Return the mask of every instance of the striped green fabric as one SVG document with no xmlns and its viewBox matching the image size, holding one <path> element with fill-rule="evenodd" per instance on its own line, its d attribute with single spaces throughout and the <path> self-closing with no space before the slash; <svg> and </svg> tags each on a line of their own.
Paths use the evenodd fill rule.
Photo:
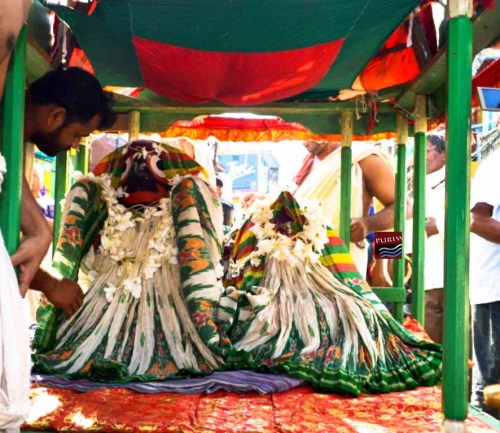
<svg viewBox="0 0 500 433">
<path fill-rule="evenodd" d="M 214 264 L 220 260 L 220 237 L 213 222 L 221 221 L 221 208 L 214 191 L 202 180 L 190 176 L 183 178 L 171 191 L 171 206 L 151 219 L 140 222 L 122 233 L 137 258 L 150 249 L 147 235 L 160 224 L 165 212 L 172 212 L 176 245 L 178 249 L 178 263 L 165 262 L 152 278 L 143 280 L 140 296 L 136 297 L 125 290 L 116 292 L 111 300 L 106 298 L 106 289 L 120 279 L 120 267 L 103 252 L 92 246 L 90 256 L 79 258 L 77 254 L 82 252 L 82 240 L 88 238 L 85 228 L 92 230 L 96 224 L 84 224 L 93 218 L 85 218 L 95 209 L 104 210 L 95 185 L 92 181 L 79 182 L 69 193 L 65 227 L 80 227 L 80 237 L 68 239 L 73 245 L 59 245 L 57 262 L 62 272 L 69 276 L 75 275 L 74 268 L 94 272 L 95 276 L 85 296 L 83 305 L 75 315 L 68 319 L 49 305 L 39 308 L 39 326 L 35 340 L 36 352 L 33 357 L 36 369 L 44 372 L 64 375 L 73 378 L 87 378 L 98 381 L 114 382 L 147 381 L 209 373 L 222 366 L 225 351 L 221 346 L 216 321 L 217 309 L 221 288 Z"/>
<path fill-rule="evenodd" d="M 96 244 L 92 245 L 110 210 L 102 200 L 100 187 L 90 180 L 80 181 L 72 190 L 67 200 L 64 227 L 56 257 L 59 270 L 68 278 L 75 278 L 78 269 L 96 274 L 85 297 L 83 307 L 68 321 L 48 305 L 39 309 L 39 327 L 35 340 L 35 367 L 41 371 L 110 382 L 158 380 L 204 374 L 223 369 L 250 369 L 291 375 L 307 381 L 319 389 L 352 393 L 401 391 L 421 385 L 433 385 L 440 381 L 442 355 L 439 345 L 420 340 L 404 329 L 389 313 L 356 271 L 346 247 L 332 231 L 328 230 L 328 241 L 321 253 L 319 262 L 305 260 L 294 264 L 268 256 L 257 263 L 248 262 L 240 273 L 225 281 L 225 290 L 221 287 L 217 271 L 220 254 L 220 229 L 222 225 L 220 203 L 205 183 L 189 175 L 181 180 L 171 191 L 171 208 L 178 252 L 178 264 L 166 263 L 150 283 L 144 283 L 138 300 L 126 292 L 115 294 L 111 301 L 105 297 L 110 281 L 115 281 L 117 270 L 103 253 L 92 256 Z M 307 222 L 306 216 L 289 193 L 282 193 L 272 207 L 272 219 L 278 231 L 295 241 Z M 258 248 L 259 242 L 252 229 L 254 225 L 249 218 L 237 234 L 232 260 L 242 260 Z M 138 226 L 123 234 L 130 240 L 130 250 L 139 256 L 148 245 L 140 236 L 158 225 L 160 220 L 153 220 L 148 227 Z"/>
<path fill-rule="evenodd" d="M 418 339 L 405 329 L 394 319 L 356 271 L 346 266 L 347 250 L 338 237 L 331 237 L 321 254 L 321 263 L 298 263 L 294 265 L 267 256 L 258 267 L 247 262 L 241 274 L 226 282 L 231 288 L 219 305 L 219 317 L 232 320 L 226 326 L 228 335 L 237 350 L 229 354 L 228 361 L 238 368 L 249 368 L 293 375 L 309 382 L 318 388 L 346 392 L 357 395 L 362 392 L 386 392 L 410 389 L 420 385 L 434 385 L 440 381 L 442 355 L 439 345 Z M 283 232 L 294 238 L 302 229 L 304 220 L 297 203 L 289 193 L 283 193 L 273 205 L 273 220 L 278 230 L 287 227 Z M 241 260 L 257 248 L 257 240 L 252 230 L 253 224 L 250 219 L 245 222 L 236 238 L 232 260 Z"/>
<path fill-rule="evenodd" d="M 217 272 L 221 253 L 222 229 L 222 208 L 215 191 L 199 178 L 191 175 L 191 171 L 200 172 L 200 165 L 169 146 L 147 142 L 134 142 L 105 158 L 98 169 L 102 176 L 84 178 L 75 184 L 67 196 L 61 233 L 53 265 L 64 276 L 88 286 L 83 305 L 76 314 L 69 319 L 50 304 L 41 306 L 37 313 L 38 327 L 34 341 L 35 353 L 33 357 L 36 369 L 75 378 L 84 377 L 99 381 L 118 382 L 153 380 L 209 373 L 222 366 L 224 353 L 216 324 L 218 302 L 223 285 Z M 124 166 L 141 155 L 155 177 L 161 169 L 163 184 L 168 188 L 166 201 L 130 207 L 106 198 L 117 179 L 121 179 Z M 116 261 L 111 250 L 104 248 L 101 242 L 109 217 L 125 213 L 129 214 L 119 235 L 124 258 Z M 166 246 L 171 253 L 158 261 L 150 255 L 157 247 L 150 242 L 160 242 L 160 252 Z M 138 293 L 133 291 L 132 283 L 141 287 Z M 163 177 L 175 179 L 171 186 Z"/>
</svg>

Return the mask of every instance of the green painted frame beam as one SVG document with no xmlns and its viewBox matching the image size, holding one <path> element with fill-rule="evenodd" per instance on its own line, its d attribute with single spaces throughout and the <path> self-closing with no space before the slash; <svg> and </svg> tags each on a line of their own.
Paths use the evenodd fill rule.
<svg viewBox="0 0 500 433">
<path fill-rule="evenodd" d="M 127 112 L 136 110 L 142 113 L 153 112 L 181 112 L 179 113 L 209 111 L 217 114 L 227 112 L 242 112 L 265 113 L 272 111 L 278 114 L 287 114 L 294 113 L 298 111 L 305 114 L 332 113 L 340 113 L 344 111 L 355 111 L 356 105 L 354 100 L 330 102 L 323 101 L 311 102 L 277 102 L 253 106 L 238 107 L 225 105 L 217 103 L 197 104 L 188 104 L 176 101 L 166 100 L 161 102 L 151 101 L 146 101 L 117 94 L 114 94 L 114 111 L 119 112 Z M 382 104 L 379 109 L 379 113 L 394 113 L 393 108 L 388 104 Z"/>
<path fill-rule="evenodd" d="M 348 102 L 303 102 L 291 103 L 281 102 L 250 107 L 235 107 L 218 104 L 209 104 L 193 105 L 178 103 L 171 101 L 164 103 L 143 101 L 119 95 L 114 95 L 114 111 L 121 115 L 125 115 L 135 111 L 140 113 L 140 131 L 145 132 L 157 132 L 164 131 L 176 121 L 181 120 L 190 120 L 197 116 L 214 114 L 233 113 L 249 113 L 280 116 L 287 122 L 300 122 L 314 132 L 320 134 L 341 134 L 341 120 L 342 112 L 349 111 L 356 112 L 356 105 L 354 101 Z M 389 104 L 383 103 L 380 107 L 375 124 L 370 133 L 392 132 L 396 130 L 396 113 Z M 356 115 L 353 121 L 353 135 L 368 135 L 368 114 L 357 111 L 362 117 L 358 120 Z M 122 121 L 120 125 L 128 129 Z"/>
<path fill-rule="evenodd" d="M 141 117 L 140 128 L 142 132 L 160 132 L 165 130 L 178 120 L 189 120 L 201 115 L 232 113 L 249 113 L 279 116 L 288 122 L 299 122 L 317 134 L 341 134 L 341 119 L 343 111 L 355 111 L 354 105 L 334 102 L 324 103 L 298 103 L 294 105 L 284 103 L 251 107 L 230 107 L 218 105 L 183 106 L 175 106 L 149 105 L 131 98 L 124 99 L 118 96 L 113 110 L 118 113 L 119 118 L 130 115 L 131 111 L 138 111 Z M 384 104 L 377 116 L 377 121 L 371 131 L 372 134 L 396 131 L 396 112 Z M 361 119 L 353 119 L 353 135 L 368 135 L 368 115 L 362 114 Z M 120 121 L 112 129 L 128 131 L 128 122 Z"/>
<path fill-rule="evenodd" d="M 403 304 L 406 300 L 406 287 L 372 287 L 372 291 L 384 302 L 399 303 Z M 402 318 L 397 319 L 401 322 Z"/>
</svg>

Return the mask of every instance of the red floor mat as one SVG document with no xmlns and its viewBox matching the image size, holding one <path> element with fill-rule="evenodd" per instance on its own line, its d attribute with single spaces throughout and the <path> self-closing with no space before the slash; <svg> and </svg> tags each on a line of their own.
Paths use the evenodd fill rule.
<svg viewBox="0 0 500 433">
<path fill-rule="evenodd" d="M 442 431 L 441 387 L 420 388 L 405 392 L 376 395 L 363 395 L 357 398 L 315 393 L 308 387 L 302 387 L 278 394 L 266 395 L 219 392 L 209 395 L 203 394 L 185 395 L 168 393 L 156 394 L 141 394 L 125 389 L 103 390 L 81 393 L 74 391 L 39 387 L 32 389 L 31 395 L 33 404 L 30 417 L 24 428 L 34 430 L 54 430 L 60 432 L 110 432 L 229 433 L 243 432 L 248 433 L 325 433 L 329 432 L 344 433 L 437 433 Z M 494 429 L 478 418 L 469 416 L 467 423 L 467 433 L 495 433 Z M 416 320 L 407 318 L 403 325 L 422 338 L 429 338 Z"/>
<path fill-rule="evenodd" d="M 32 389 L 33 409 L 29 421 L 23 428 L 35 430 L 53 430 L 63 432 L 122 432 L 231 433 L 235 432 L 284 433 L 320 432 L 355 433 L 406 433 L 415 431 L 419 433 L 440 432 L 442 423 L 441 406 L 441 391 L 439 387 L 421 388 L 412 391 L 379 395 L 364 395 L 359 398 L 315 393 L 308 387 L 301 387 L 280 394 L 266 395 L 219 392 L 210 395 L 150 394 L 140 394 L 124 389 L 95 391 L 82 394 L 74 391 L 39 388 Z M 469 416 L 467 423 L 467 431 L 477 433 L 494 433 L 494 429 L 479 419 Z"/>
</svg>

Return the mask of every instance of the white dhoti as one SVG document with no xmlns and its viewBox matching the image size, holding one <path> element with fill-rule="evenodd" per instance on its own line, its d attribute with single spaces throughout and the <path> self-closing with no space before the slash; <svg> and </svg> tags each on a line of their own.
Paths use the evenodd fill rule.
<svg viewBox="0 0 500 433">
<path fill-rule="evenodd" d="M 19 432 L 21 425 L 27 417 L 29 406 L 30 375 L 31 365 L 29 342 L 29 335 L 25 301 L 20 297 L 18 282 L 8 253 L 5 246 L 2 234 L 0 233 L 0 376 L 0 430 L 10 433 Z M 5 169 L 5 162 L 0 154 L 0 187 Z"/>
</svg>

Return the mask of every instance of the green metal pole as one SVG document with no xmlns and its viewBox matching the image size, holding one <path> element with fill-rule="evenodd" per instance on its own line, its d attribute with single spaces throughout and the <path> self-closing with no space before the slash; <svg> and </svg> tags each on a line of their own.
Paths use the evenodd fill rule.
<svg viewBox="0 0 500 433">
<path fill-rule="evenodd" d="M 352 142 L 353 112 L 342 112 L 342 122 L 341 126 L 342 138 L 341 161 L 341 187 L 340 206 L 339 231 L 339 236 L 350 250 L 350 232 L 351 210 L 351 193 L 352 151 L 351 146 Z"/>
<path fill-rule="evenodd" d="M 0 149 L 6 160 L 7 170 L 6 176 L 2 186 L 3 190 L 0 196 L 0 228 L 3 235 L 7 251 L 11 254 L 15 252 L 19 243 L 21 207 L 22 182 L 23 178 L 24 115 L 25 103 L 25 66 L 27 42 L 27 27 L 24 26 L 19 35 L 7 72 L 3 111 L 3 124 L 1 138 Z"/>
<path fill-rule="evenodd" d="M 397 131 L 398 135 L 397 156 L 397 161 L 395 201 L 395 222 L 394 227 L 395 231 L 402 232 L 403 236 L 406 213 L 406 146 L 408 135 L 408 127 L 406 119 L 400 114 L 397 115 Z M 394 270 L 393 287 L 404 287 L 405 262 L 404 257 L 404 239 L 403 237 L 402 248 L 402 259 L 398 259 L 394 261 Z M 403 322 L 403 303 L 395 303 L 393 314 L 397 321 Z"/>
<path fill-rule="evenodd" d="M 467 416 L 468 388 L 468 373 L 469 305 L 468 287 L 469 249 L 469 205 L 470 159 L 471 152 L 470 141 L 470 134 L 472 62 L 472 0 L 466 1 L 451 0 L 448 4 L 449 17 L 448 30 L 448 48 L 447 52 L 448 66 L 446 171 L 445 259 L 444 308 L 444 349 L 443 372 L 443 409 L 445 417 L 445 432 L 448 425 L 453 425 L 460 421 L 465 432 L 465 420 Z"/>
<path fill-rule="evenodd" d="M 406 120 L 401 114 L 397 114 L 397 131 L 398 135 L 397 154 L 396 184 L 395 199 L 395 216 L 394 227 L 395 231 L 404 231 L 404 227 L 406 212 L 406 145 L 408 134 L 408 129 Z M 393 286 L 398 287 L 404 287 L 404 260 L 396 260 L 394 263 L 394 271 Z M 404 255 L 404 241 L 403 243 L 403 257 Z"/>
<path fill-rule="evenodd" d="M 75 168 L 83 174 L 87 174 L 89 170 L 89 150 L 88 146 L 84 144 L 80 144 L 78 148 L 78 152 L 76 156 Z"/>
<path fill-rule="evenodd" d="M 426 97 L 423 95 L 417 95 L 415 110 L 415 126 L 414 175 L 413 230 L 413 236 L 412 243 L 413 247 L 412 274 L 412 314 L 423 326 L 425 317 L 425 277 L 424 273 L 425 253 L 425 223 L 426 211 L 425 207 L 426 183 L 426 167 L 427 145 L 426 133 L 427 129 L 426 110 Z"/>
<path fill-rule="evenodd" d="M 62 210 L 61 201 L 64 199 L 69 188 L 69 158 L 68 152 L 62 152 L 57 155 L 56 162 L 56 174 L 54 198 L 55 200 L 55 212 L 53 230 L 53 253 L 57 245 L 61 225 L 62 215 Z"/>
</svg>

